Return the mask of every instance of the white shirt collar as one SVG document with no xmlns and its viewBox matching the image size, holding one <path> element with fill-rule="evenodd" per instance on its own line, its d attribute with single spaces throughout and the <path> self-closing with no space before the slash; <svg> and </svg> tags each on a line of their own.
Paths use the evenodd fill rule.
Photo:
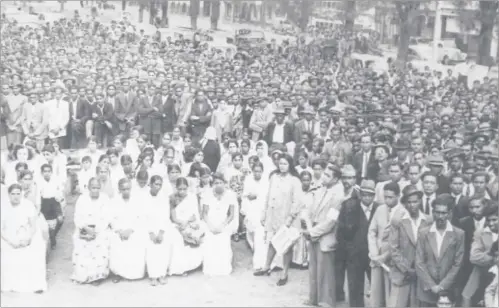
<svg viewBox="0 0 499 308">
<path fill-rule="evenodd" d="M 448 220 L 446 223 L 446 227 L 444 231 L 445 232 L 453 232 L 453 228 L 451 224 L 450 224 Z M 429 231 L 431 232 L 435 232 L 435 233 L 437 232 L 436 223 L 435 221 L 431 226 Z"/>
</svg>

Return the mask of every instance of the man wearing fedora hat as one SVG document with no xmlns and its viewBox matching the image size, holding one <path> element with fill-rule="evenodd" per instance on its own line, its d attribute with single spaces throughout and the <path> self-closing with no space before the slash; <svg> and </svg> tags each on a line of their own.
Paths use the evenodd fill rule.
<svg viewBox="0 0 499 308">
<path fill-rule="evenodd" d="M 275 118 L 269 125 L 265 133 L 265 140 L 270 147 L 271 148 L 275 148 L 276 146 L 280 146 L 285 145 L 293 140 L 293 124 L 289 122 L 285 122 L 285 110 L 282 108 L 278 108 L 274 110 Z"/>
<path fill-rule="evenodd" d="M 390 294 L 387 307 L 414 307 L 418 305 L 416 293 L 417 280 L 415 266 L 415 259 L 417 243 L 419 232 L 422 228 L 428 225 L 431 219 L 421 212 L 420 208 L 422 193 L 415 185 L 408 185 L 402 191 L 402 195 L 401 202 L 404 206 L 405 210 L 400 219 L 392 219 L 389 238 L 391 255 L 390 274 L 391 285 Z"/>
<path fill-rule="evenodd" d="M 315 119 L 315 112 L 312 106 L 307 105 L 302 112 L 304 118 L 296 122 L 294 129 L 294 141 L 297 143 L 301 141 L 302 135 L 305 132 L 309 132 L 314 136 L 320 132 L 316 131 L 317 122 Z"/>
<path fill-rule="evenodd" d="M 456 227 L 453 227 L 449 220 L 452 209 L 453 199 L 450 194 L 441 194 L 436 198 L 432 204 L 433 209 L 432 214 L 434 222 L 430 225 L 420 230 L 418 237 L 416 251 L 416 273 L 418 278 L 417 297 L 420 302 L 420 307 L 427 307 L 436 306 L 439 295 L 443 292 L 453 293 L 457 277 L 463 262 L 465 241 L 464 238 L 464 231 Z"/>
<path fill-rule="evenodd" d="M 375 191 L 375 182 L 371 180 L 365 180 L 361 182 L 359 190 L 359 195 L 350 198 L 343 202 L 341 208 L 338 220 L 338 226 L 337 237 L 339 245 L 345 252 L 348 281 L 348 302 L 351 307 L 364 307 L 364 296 L 365 274 L 370 280 L 370 266 L 367 236 L 369 224 L 378 206 L 374 201 Z"/>
</svg>

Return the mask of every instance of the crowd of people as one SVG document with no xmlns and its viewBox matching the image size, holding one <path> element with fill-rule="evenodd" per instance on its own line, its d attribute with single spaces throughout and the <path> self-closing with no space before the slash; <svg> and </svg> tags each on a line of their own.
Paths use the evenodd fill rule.
<svg viewBox="0 0 499 308">
<path fill-rule="evenodd" d="M 64 221 L 69 197 L 75 195 L 72 280 L 81 284 L 149 278 L 151 285 L 165 284 L 170 275 L 186 276 L 200 267 L 205 275 L 229 275 L 232 271 L 232 241 L 246 240 L 251 248 L 254 276 L 269 276 L 278 268 L 277 286 L 286 286 L 292 263 L 310 272 L 308 305 L 332 307 L 346 299 L 351 307 L 362 307 L 367 294 L 372 307 L 446 306 L 497 306 L 498 228 L 498 87 L 496 79 L 476 80 L 469 89 L 464 76 L 443 75 L 435 71 L 393 67 L 380 73 L 338 57 L 326 61 L 308 49 L 298 47 L 291 59 L 285 48 L 270 44 L 258 53 L 235 53 L 182 39 L 153 40 L 146 32 L 129 32 L 129 20 L 104 25 L 75 16 L 39 27 L 26 25 L 2 15 L 1 43 L 2 55 L 0 114 L 0 133 L 9 152 L 2 159 L 1 212 L 1 291 L 40 292 L 47 290 L 46 267 L 52 249 L 57 249 L 57 235 Z M 369 293 L 364 295 L 366 276 L 370 283 Z M 347 272 L 348 294 L 343 289 Z"/>
</svg>

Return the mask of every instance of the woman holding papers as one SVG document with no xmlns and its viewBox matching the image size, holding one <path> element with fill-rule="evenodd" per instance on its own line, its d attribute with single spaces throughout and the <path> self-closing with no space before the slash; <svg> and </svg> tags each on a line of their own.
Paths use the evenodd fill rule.
<svg viewBox="0 0 499 308">
<path fill-rule="evenodd" d="M 263 269 L 254 273 L 255 276 L 270 275 L 270 267 L 274 258 L 278 253 L 272 239 L 277 232 L 282 233 L 283 229 L 292 227 L 299 228 L 300 223 L 299 219 L 296 219 L 302 208 L 300 200 L 301 183 L 293 163 L 292 157 L 286 154 L 281 154 L 278 161 L 278 169 L 270 175 L 269 191 L 265 205 L 265 209 L 262 216 L 262 224 L 265 229 L 266 241 L 270 241 L 269 249 L 265 266 Z M 282 252 L 283 256 L 283 270 L 277 283 L 278 287 L 286 284 L 288 280 L 288 273 L 293 254 L 292 245 Z"/>
</svg>

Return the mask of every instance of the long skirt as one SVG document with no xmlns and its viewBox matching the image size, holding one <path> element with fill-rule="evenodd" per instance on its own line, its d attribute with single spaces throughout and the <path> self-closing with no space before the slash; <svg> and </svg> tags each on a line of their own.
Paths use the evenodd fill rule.
<svg viewBox="0 0 499 308">
<path fill-rule="evenodd" d="M 75 232 L 73 236 L 73 253 L 72 257 L 73 265 L 73 273 L 71 279 L 76 282 L 83 283 L 89 283 L 107 278 L 109 274 L 109 231 L 100 232 L 95 239 L 90 241 L 79 238 L 79 232 Z"/>
<path fill-rule="evenodd" d="M 160 244 L 155 244 L 149 239 L 147 240 L 146 247 L 146 261 L 147 273 L 150 278 L 158 278 L 165 277 L 167 274 L 170 266 L 172 254 L 172 247 L 173 247 L 171 239 L 169 237 L 171 236 L 171 232 L 169 233 L 165 233 L 163 240 Z"/>
<path fill-rule="evenodd" d="M 175 230 L 172 234 L 172 256 L 170 265 L 169 270 L 169 275 L 182 275 L 187 272 L 195 269 L 201 266 L 203 262 L 203 257 L 202 246 L 194 246 L 186 244 L 183 237 L 179 231 Z"/>
<path fill-rule="evenodd" d="M 15 249 L 2 239 L 0 252 L 1 254 L 1 292 L 29 292 L 44 291 L 47 289 L 46 272 L 46 246 L 39 228 L 37 229 L 29 246 Z"/>
<path fill-rule="evenodd" d="M 231 246 L 231 230 L 230 230 L 216 235 L 208 231 L 205 236 L 203 244 L 203 274 L 211 276 L 218 276 L 229 275 L 232 271 L 232 262 L 233 254 Z"/>
<path fill-rule="evenodd" d="M 247 231 L 247 235 L 246 238 L 250 247 L 252 248 L 253 252 L 253 270 L 263 269 L 266 263 L 269 245 L 266 243 L 263 225 L 259 227 L 252 231 Z"/>
<path fill-rule="evenodd" d="M 48 250 L 50 240 L 49 233 L 49 226 L 44 216 L 40 213 L 38 218 L 37 223 L 39 229 L 41 233 L 42 238 Z"/>
<path fill-rule="evenodd" d="M 111 236 L 110 245 L 110 270 L 115 274 L 126 279 L 133 280 L 145 277 L 146 257 L 146 244 L 148 239 L 146 236 L 145 232 L 135 232 L 126 240 L 122 240 L 117 233 L 113 232 Z"/>
</svg>

